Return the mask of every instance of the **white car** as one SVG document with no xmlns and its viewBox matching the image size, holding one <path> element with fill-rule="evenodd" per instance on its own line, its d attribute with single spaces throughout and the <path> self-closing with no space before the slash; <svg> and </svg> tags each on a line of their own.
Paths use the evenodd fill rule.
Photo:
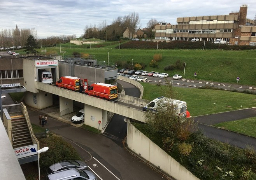
<svg viewBox="0 0 256 180">
<path fill-rule="evenodd" d="M 143 71 L 142 70 L 138 70 L 134 73 L 137 75 L 141 75 Z"/>
<path fill-rule="evenodd" d="M 175 74 L 173 77 L 174 80 L 177 80 L 182 78 L 182 76 L 178 74 Z"/>
<path fill-rule="evenodd" d="M 137 80 L 139 76 L 135 75 L 133 75 L 129 77 L 129 79 L 136 80 Z"/>
<path fill-rule="evenodd" d="M 143 71 L 141 75 L 143 76 L 147 76 L 148 75 L 148 71 Z"/>
<path fill-rule="evenodd" d="M 143 82 L 147 82 L 147 78 L 145 77 L 139 77 L 138 76 L 137 81 Z"/>
<path fill-rule="evenodd" d="M 162 73 L 158 75 L 158 77 L 163 78 L 167 78 L 168 76 L 168 74 L 166 73 Z"/>
<path fill-rule="evenodd" d="M 71 118 L 71 122 L 74 123 L 80 123 L 84 122 L 84 109 L 81 109 L 78 113 Z"/>
<path fill-rule="evenodd" d="M 159 77 L 160 72 L 159 74 L 159 72 L 155 72 L 154 74 L 153 72 L 153 77 Z"/>
</svg>

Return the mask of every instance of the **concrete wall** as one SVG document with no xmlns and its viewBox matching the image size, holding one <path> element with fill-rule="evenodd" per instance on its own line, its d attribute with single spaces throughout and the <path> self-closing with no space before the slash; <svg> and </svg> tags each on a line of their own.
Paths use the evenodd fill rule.
<svg viewBox="0 0 256 180">
<path fill-rule="evenodd" d="M 34 60 L 24 59 L 23 60 L 23 71 L 24 81 L 24 85 L 27 90 L 27 91 L 35 93 L 39 93 L 38 92 L 35 82 L 37 81 L 36 71 L 35 62 Z"/>
<path fill-rule="evenodd" d="M 107 122 L 107 112 L 101 109 L 93 107 L 94 106 L 87 105 L 85 104 L 84 110 L 85 114 L 84 119 L 84 124 L 85 124 L 100 130 L 101 131 L 104 126 Z M 100 124 L 99 122 L 100 120 Z"/>
<path fill-rule="evenodd" d="M 53 105 L 52 94 L 50 93 L 45 92 L 41 91 L 40 91 L 37 93 L 32 93 L 27 91 L 25 94 L 24 102 L 28 105 L 35 108 L 40 109 L 42 109 Z"/>
<path fill-rule="evenodd" d="M 1 162 L 0 165 L 0 169 L 1 173 L 0 174 L 0 178 L 1 180 L 14 179 L 21 180 L 25 180 L 25 177 L 19 163 L 17 158 L 15 154 L 11 143 L 8 137 L 5 129 L 2 123 L 1 116 L 0 118 L 0 135 L 1 139 L 0 142 L 0 146 L 2 147 L 0 155 Z"/>
<path fill-rule="evenodd" d="M 88 79 L 89 84 L 95 83 L 96 82 L 100 82 L 104 83 L 105 81 L 105 69 L 90 67 L 91 66 L 86 66 L 74 65 L 70 67 L 69 63 L 61 62 L 59 64 L 59 77 L 66 76 L 73 76 L 78 77 L 82 79 Z"/>
<path fill-rule="evenodd" d="M 70 113 L 73 112 L 73 100 L 61 97 L 59 97 L 60 114 L 60 116 L 62 116 Z"/>
<path fill-rule="evenodd" d="M 130 149 L 137 154 L 157 167 L 158 167 L 163 171 L 178 180 L 199 180 L 198 178 L 194 176 L 191 172 L 181 165 L 164 151 L 155 144 L 147 137 L 137 129 L 128 121 L 127 124 L 127 144 Z"/>
</svg>

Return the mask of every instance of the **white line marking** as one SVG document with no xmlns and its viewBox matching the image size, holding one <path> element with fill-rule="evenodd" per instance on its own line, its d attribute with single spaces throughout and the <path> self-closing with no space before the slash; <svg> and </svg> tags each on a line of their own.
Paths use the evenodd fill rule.
<svg viewBox="0 0 256 180">
<path fill-rule="evenodd" d="M 88 166 L 91 171 L 95 174 L 96 174 L 99 179 L 102 180 L 103 180 L 96 172 L 92 170 L 93 169 Z"/>
<path fill-rule="evenodd" d="M 121 180 L 115 175 L 107 168 L 98 160 L 94 157 L 92 158 L 94 159 L 100 164 L 108 171 L 109 171 L 116 179 Z"/>
</svg>

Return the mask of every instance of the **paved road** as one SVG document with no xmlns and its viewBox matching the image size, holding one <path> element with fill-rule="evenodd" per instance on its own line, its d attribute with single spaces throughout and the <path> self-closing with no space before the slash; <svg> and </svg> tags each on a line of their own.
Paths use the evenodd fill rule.
<svg viewBox="0 0 256 180">
<path fill-rule="evenodd" d="M 206 136 L 213 139 L 236 146 L 241 148 L 245 148 L 249 146 L 254 148 L 256 151 L 256 138 L 250 137 L 240 134 L 221 129 L 216 128 L 211 125 L 217 124 L 223 122 L 238 120 L 256 116 L 256 108 L 252 108 L 250 109 L 246 109 L 235 111 L 221 113 L 215 114 L 196 117 L 195 116 L 195 121 L 199 122 L 199 128 L 204 134 Z"/>
</svg>

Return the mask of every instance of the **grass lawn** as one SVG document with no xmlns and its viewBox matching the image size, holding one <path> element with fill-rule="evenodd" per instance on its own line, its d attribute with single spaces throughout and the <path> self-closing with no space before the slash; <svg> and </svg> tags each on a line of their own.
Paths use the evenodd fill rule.
<svg viewBox="0 0 256 180">
<path fill-rule="evenodd" d="M 229 130 L 230 131 L 236 132 L 250 136 L 256 138 L 256 130 L 255 132 L 256 126 L 256 117 L 251 117 L 253 118 L 249 118 L 235 121 L 229 122 L 220 123 L 213 126 Z"/>
<path fill-rule="evenodd" d="M 225 91 L 223 90 L 201 89 L 191 88 L 173 87 L 173 98 L 176 99 L 182 100 L 187 102 L 187 106 L 192 116 L 211 114 L 222 112 L 254 107 L 256 103 L 256 97 L 255 95 L 236 92 Z M 163 85 L 159 86 L 154 85 L 147 83 L 141 83 L 144 87 L 144 94 L 143 98 L 148 100 L 152 100 L 155 98 L 162 96 L 166 96 L 170 91 L 168 87 Z"/>
<path fill-rule="evenodd" d="M 73 52 L 84 53 L 92 55 L 99 63 L 104 61 L 109 63 L 110 65 L 114 65 L 118 61 L 127 61 L 131 62 L 133 58 L 133 64 L 139 63 L 143 63 L 147 65 L 145 70 L 152 71 L 165 72 L 164 68 L 169 65 L 174 65 L 176 61 L 186 62 L 186 73 L 185 78 L 190 79 L 194 79 L 194 73 L 197 72 L 197 79 L 227 83 L 236 83 L 236 78 L 240 77 L 239 83 L 245 85 L 256 85 L 255 77 L 256 75 L 256 71 L 254 71 L 256 56 L 256 50 L 233 51 L 213 50 L 185 50 L 173 49 L 169 50 L 155 49 L 148 50 L 140 49 L 114 49 L 120 44 L 112 42 L 109 46 L 105 46 L 100 48 L 88 48 L 87 45 L 79 46 L 72 44 L 65 44 L 61 45 L 61 50 L 66 52 L 65 57 L 71 56 Z M 156 68 L 149 67 L 149 64 L 155 54 L 162 54 L 162 59 Z M 60 49 L 59 45 L 56 47 L 46 48 L 48 52 L 52 52 L 59 53 Z M 171 75 L 177 73 L 182 74 L 184 70 L 175 70 L 171 71 L 165 71 Z"/>
</svg>

